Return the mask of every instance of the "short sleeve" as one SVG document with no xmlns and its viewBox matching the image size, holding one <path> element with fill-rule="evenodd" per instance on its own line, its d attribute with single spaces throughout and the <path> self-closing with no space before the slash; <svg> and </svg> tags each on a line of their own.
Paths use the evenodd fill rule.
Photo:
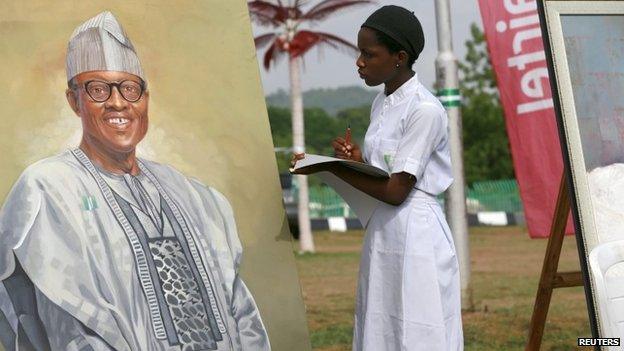
<svg viewBox="0 0 624 351">
<path fill-rule="evenodd" d="M 419 103 L 402 121 L 402 127 L 403 131 L 394 160 L 392 169 L 392 173 L 398 173 L 405 172 L 414 175 L 418 181 L 423 175 L 426 166 L 433 152 L 447 132 L 447 119 L 445 110 L 441 107 L 432 103 Z"/>
</svg>

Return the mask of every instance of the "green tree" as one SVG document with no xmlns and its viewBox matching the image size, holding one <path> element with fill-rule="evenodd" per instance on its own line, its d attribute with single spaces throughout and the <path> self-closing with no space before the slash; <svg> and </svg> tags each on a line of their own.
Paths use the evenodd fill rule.
<svg viewBox="0 0 624 351">
<path fill-rule="evenodd" d="M 302 93 L 303 102 L 306 107 L 318 107 L 322 108 L 329 114 L 334 116 L 340 111 L 352 107 L 370 104 L 374 99 L 378 92 L 377 90 L 372 90 L 364 88 L 360 86 L 344 86 L 346 87 L 326 88 L 312 88 Z M 290 107 L 290 96 L 288 92 L 280 88 L 279 90 L 266 96 L 267 104 L 278 107 Z"/>
<path fill-rule="evenodd" d="M 514 178 L 514 176 L 502 108 L 494 74 L 490 61 L 483 32 L 473 23 L 471 27 L 471 34 L 472 38 L 465 43 L 467 51 L 464 61 L 459 63 L 459 68 L 461 76 L 460 85 L 463 97 L 462 108 L 464 159 L 466 181 L 469 186 L 476 181 Z"/>
<path fill-rule="evenodd" d="M 370 121 L 370 114 L 371 104 L 358 107 L 348 108 L 342 110 L 337 113 L 338 124 L 341 129 L 337 131 L 338 135 L 344 134 L 347 126 L 351 126 L 352 136 L 352 140 L 362 147 L 364 142 L 364 137 Z M 369 100 L 372 102 L 373 98 Z"/>
<path fill-rule="evenodd" d="M 334 152 L 331 146 L 331 141 L 338 135 L 344 134 L 346 126 L 336 118 L 328 114 L 324 109 L 318 108 L 307 108 L 303 110 L 306 123 L 305 136 L 307 153 L 330 155 Z M 290 109 L 280 107 L 268 106 L 268 112 L 274 146 L 277 150 L 276 156 L 278 163 L 278 168 L 280 172 L 287 172 L 290 164 L 290 158 L 292 154 L 292 137 L 291 114 Z"/>
<path fill-rule="evenodd" d="M 319 108 L 306 108 L 304 111 L 304 117 L 306 122 L 305 135 L 307 152 L 311 153 L 327 155 L 333 154 L 333 149 L 331 146 L 331 142 L 336 136 L 340 128 L 335 118 L 327 114 L 326 110 Z"/>
<path fill-rule="evenodd" d="M 276 158 L 278 166 L 279 173 L 288 172 L 290 165 L 292 142 L 291 113 L 289 109 L 280 107 L 268 106 L 268 113 L 273 142 L 276 149 Z"/>
</svg>

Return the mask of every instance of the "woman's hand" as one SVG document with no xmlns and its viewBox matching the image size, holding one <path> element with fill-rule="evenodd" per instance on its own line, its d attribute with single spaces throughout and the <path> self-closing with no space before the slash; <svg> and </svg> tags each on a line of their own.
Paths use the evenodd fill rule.
<svg viewBox="0 0 624 351">
<path fill-rule="evenodd" d="M 291 168 L 291 172 L 294 173 L 292 170 L 293 170 L 298 160 L 304 159 L 305 157 L 305 153 L 293 153 L 291 159 L 290 164 Z"/>
<path fill-rule="evenodd" d="M 351 160 L 359 162 L 364 162 L 361 151 L 360 147 L 355 143 L 351 142 L 347 142 L 343 137 L 336 137 L 332 142 L 332 146 L 334 149 L 335 157 L 342 159 Z"/>
<path fill-rule="evenodd" d="M 331 171 L 332 165 L 327 163 L 310 166 L 296 170 L 293 169 L 298 161 L 305 158 L 305 153 L 294 153 L 291 159 L 291 167 L 290 172 L 293 174 L 307 175 L 324 171 Z"/>
</svg>

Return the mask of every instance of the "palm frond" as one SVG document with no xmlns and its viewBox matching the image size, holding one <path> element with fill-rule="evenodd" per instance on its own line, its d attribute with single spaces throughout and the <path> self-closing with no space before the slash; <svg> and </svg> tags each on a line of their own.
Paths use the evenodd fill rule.
<svg viewBox="0 0 624 351">
<path fill-rule="evenodd" d="M 345 53 L 354 57 L 357 57 L 359 54 L 359 48 L 350 42 L 344 39 L 334 35 L 328 33 L 320 32 L 316 33 L 321 36 L 321 44 L 328 45 L 337 50 Z"/>
<path fill-rule="evenodd" d="M 278 27 L 284 24 L 285 21 L 288 17 L 288 8 L 283 6 L 279 3 L 277 5 L 264 0 L 255 0 L 247 3 L 250 15 L 253 21 L 261 25 L 270 25 L 274 27 Z"/>
<path fill-rule="evenodd" d="M 308 3 L 308 0 L 294 0 L 292 7 L 295 8 L 302 9 L 300 8 Z"/>
<path fill-rule="evenodd" d="M 355 6 L 373 4 L 374 0 L 323 0 L 304 14 L 301 7 L 309 0 L 277 0 L 277 4 L 269 2 L 269 0 L 254 0 L 247 3 L 253 20 L 261 24 L 277 27 L 284 26 L 288 19 L 297 20 L 319 21 L 343 9 Z M 359 51 L 357 47 L 344 39 L 328 33 L 305 30 L 298 30 L 290 42 L 286 42 L 286 38 L 282 38 L 276 33 L 265 33 L 253 39 L 258 50 L 270 44 L 263 56 L 263 65 L 267 70 L 287 54 L 291 57 L 301 57 L 314 47 L 322 48 L 329 47 L 356 56 Z"/>
<path fill-rule="evenodd" d="M 358 6 L 375 4 L 376 2 L 372 0 L 324 0 L 313 7 L 301 16 L 301 18 L 310 21 L 317 21 L 325 19 L 325 18 L 347 8 Z"/>
<path fill-rule="evenodd" d="M 274 41 L 273 43 L 267 50 L 264 55 L 263 60 L 263 65 L 266 70 L 269 70 L 271 62 L 274 60 L 274 53 L 276 50 L 276 44 Z"/>
<path fill-rule="evenodd" d="M 356 46 L 345 40 L 332 34 L 320 32 L 316 32 L 305 30 L 300 30 L 295 36 L 291 42 L 288 50 L 291 57 L 302 56 L 311 49 L 316 46 L 329 46 L 337 50 L 346 52 L 355 55 L 360 51 Z"/>
<path fill-rule="evenodd" d="M 275 40 L 269 47 L 265 53 L 263 60 L 263 65 L 266 70 L 269 70 L 272 62 L 275 66 L 284 56 L 285 52 L 279 48 L 280 44 L 278 40 Z"/>
<path fill-rule="evenodd" d="M 265 33 L 254 38 L 254 43 L 257 50 L 261 49 L 262 48 L 272 41 L 276 39 L 277 35 L 276 33 Z"/>
</svg>

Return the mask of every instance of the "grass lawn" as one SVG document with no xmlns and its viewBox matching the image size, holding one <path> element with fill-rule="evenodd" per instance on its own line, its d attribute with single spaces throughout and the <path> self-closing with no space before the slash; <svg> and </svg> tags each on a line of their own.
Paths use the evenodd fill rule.
<svg viewBox="0 0 624 351">
<path fill-rule="evenodd" d="M 536 291 L 547 241 L 542 239 L 529 239 L 524 227 L 472 227 L 470 231 L 471 271 L 474 311 L 464 312 L 463 321 L 466 350 L 523 350 L 525 344 Z M 351 350 L 355 288 L 363 232 L 352 231 L 345 233 L 315 232 L 316 253 L 296 256 L 305 301 L 313 349 L 326 351 Z M 590 333 L 584 293 L 582 287 L 556 289 L 553 295 L 544 334 L 542 350 L 576 350 L 577 337 L 590 337 Z M 579 270 L 578 257 L 574 238 L 569 236 L 565 238 L 559 267 L 560 272 Z"/>
</svg>

